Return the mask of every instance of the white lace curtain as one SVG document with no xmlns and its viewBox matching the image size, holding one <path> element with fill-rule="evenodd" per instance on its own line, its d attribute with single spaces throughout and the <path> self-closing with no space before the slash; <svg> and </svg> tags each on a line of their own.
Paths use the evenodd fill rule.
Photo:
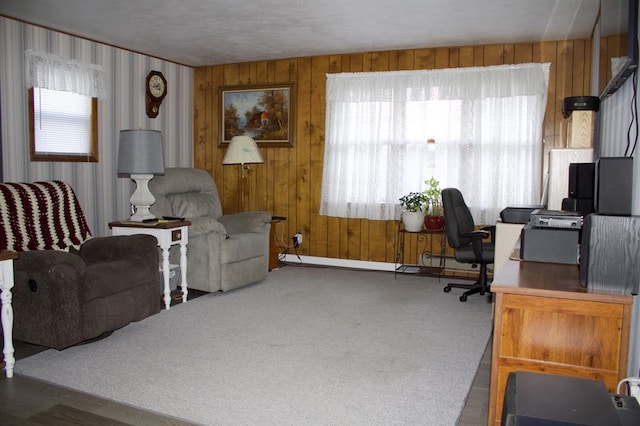
<svg viewBox="0 0 640 426">
<path fill-rule="evenodd" d="M 65 59 L 49 53 L 27 50 L 25 54 L 25 80 L 27 88 L 36 87 L 53 90 L 70 92 L 90 97 L 105 99 L 107 95 L 103 69 L 100 65 L 85 63 L 74 60 Z"/>
<path fill-rule="evenodd" d="M 537 203 L 540 195 L 542 127 L 548 88 L 549 64 L 524 64 L 518 65 L 421 71 L 327 74 L 326 125 L 326 139 L 320 214 L 339 217 L 390 220 L 398 219 L 400 214 L 399 197 L 410 192 L 426 190 L 424 181 L 433 176 L 440 181 L 441 187 L 457 187 L 462 191 L 477 223 L 494 223 L 505 205 Z M 436 143 L 426 143 L 431 138 Z"/>
</svg>

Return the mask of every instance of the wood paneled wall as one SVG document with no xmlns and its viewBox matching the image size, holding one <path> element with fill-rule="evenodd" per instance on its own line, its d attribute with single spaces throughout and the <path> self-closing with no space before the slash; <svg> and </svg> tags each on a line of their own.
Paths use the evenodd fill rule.
<svg viewBox="0 0 640 426">
<path fill-rule="evenodd" d="M 563 132 L 562 101 L 565 97 L 590 94 L 591 39 L 580 40 L 508 44 L 445 48 L 432 48 L 360 53 L 264 61 L 195 68 L 194 73 L 194 165 L 209 171 L 217 182 L 225 213 L 239 211 L 240 166 L 222 166 L 225 149 L 218 146 L 220 106 L 218 90 L 220 86 L 231 85 L 295 82 L 297 89 L 297 113 L 295 146 L 291 148 L 260 148 L 266 163 L 253 165 L 245 186 L 245 210 L 268 210 L 274 215 L 286 216 L 287 220 L 276 225 L 276 231 L 287 243 L 298 230 L 302 232 L 304 240 L 297 252 L 302 255 L 354 260 L 394 262 L 397 227 L 395 221 L 377 221 L 346 219 L 318 215 L 321 192 L 325 126 L 325 80 L 328 73 L 435 69 L 538 62 L 551 63 L 548 102 L 544 127 L 544 151 L 563 146 L 562 136 Z"/>
</svg>

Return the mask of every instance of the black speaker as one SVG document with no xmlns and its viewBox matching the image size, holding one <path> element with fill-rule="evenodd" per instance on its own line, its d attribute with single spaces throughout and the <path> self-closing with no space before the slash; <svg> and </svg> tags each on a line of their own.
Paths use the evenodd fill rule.
<svg viewBox="0 0 640 426">
<path fill-rule="evenodd" d="M 595 212 L 604 215 L 618 215 L 627 216 L 631 214 L 632 198 L 633 157 L 602 157 L 597 160 L 595 164 L 595 175 L 594 186 L 595 184 L 594 202 Z"/>
<path fill-rule="evenodd" d="M 640 216 L 611 216 L 592 214 L 584 218 L 580 248 L 579 268 L 581 285 L 593 290 L 611 292 L 622 294 L 638 294 L 640 279 Z"/>
<path fill-rule="evenodd" d="M 569 198 L 588 199 L 593 199 L 594 193 L 595 163 L 570 163 L 569 168 L 569 189 L 568 193 Z"/>
<path fill-rule="evenodd" d="M 594 206 L 592 198 L 564 198 L 562 201 L 562 210 L 565 211 L 576 212 L 582 215 L 586 215 L 594 212 Z"/>
</svg>

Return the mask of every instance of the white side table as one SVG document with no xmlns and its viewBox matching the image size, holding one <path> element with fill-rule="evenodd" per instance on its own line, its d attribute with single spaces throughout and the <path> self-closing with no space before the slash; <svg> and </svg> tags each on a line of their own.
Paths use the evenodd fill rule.
<svg viewBox="0 0 640 426">
<path fill-rule="evenodd" d="M 182 301 L 186 303 L 188 294 L 187 275 L 187 258 L 188 228 L 192 222 L 175 220 L 150 223 L 136 222 L 124 220 L 109 223 L 113 236 L 122 235 L 145 234 L 155 236 L 162 251 L 163 259 L 162 264 L 164 283 L 164 299 L 166 310 L 170 309 L 170 273 L 169 250 L 172 245 L 179 244 L 181 254 L 180 261 L 182 284 L 181 282 L 182 294 Z"/>
<path fill-rule="evenodd" d="M 13 319 L 12 296 L 11 290 L 14 285 L 13 260 L 18 258 L 18 253 L 11 251 L 2 251 L 0 254 L 0 286 L 1 292 L 0 296 L 1 302 L 1 320 L 3 331 L 3 349 L 5 372 L 7 378 L 13 378 L 13 368 L 15 363 L 14 348 L 12 338 Z"/>
</svg>

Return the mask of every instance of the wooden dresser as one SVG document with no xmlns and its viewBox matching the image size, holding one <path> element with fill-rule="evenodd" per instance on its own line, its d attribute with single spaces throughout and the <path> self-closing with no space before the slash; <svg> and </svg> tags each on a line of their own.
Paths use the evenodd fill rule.
<svg viewBox="0 0 640 426">
<path fill-rule="evenodd" d="M 504 392 L 508 374 L 513 371 L 527 371 L 603 380 L 610 392 L 615 392 L 619 380 L 626 376 L 633 297 L 629 295 L 594 293 L 580 286 L 578 266 L 569 265 L 519 261 L 508 259 L 495 276 L 491 288 L 494 294 L 495 306 L 489 411 L 488 426 L 500 425 L 503 405 Z"/>
</svg>

